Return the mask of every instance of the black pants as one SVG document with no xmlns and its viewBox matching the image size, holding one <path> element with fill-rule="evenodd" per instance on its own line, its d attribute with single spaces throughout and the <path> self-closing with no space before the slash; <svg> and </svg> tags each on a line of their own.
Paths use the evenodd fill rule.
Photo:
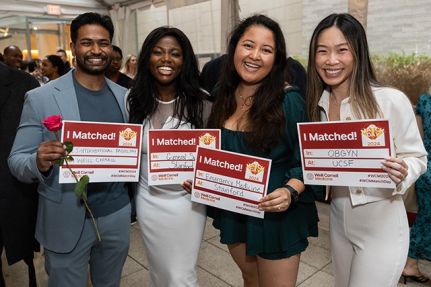
<svg viewBox="0 0 431 287">
<path fill-rule="evenodd" d="M 24 260 L 28 267 L 28 269 L 29 287 L 37 287 L 36 275 L 35 274 L 35 269 L 33 261 L 33 256 L 26 258 Z M 3 237 L 0 230 L 0 287 L 6 287 L 4 278 L 2 270 L 2 262 L 1 257 L 3 250 L 4 245 L 3 241 Z"/>
</svg>

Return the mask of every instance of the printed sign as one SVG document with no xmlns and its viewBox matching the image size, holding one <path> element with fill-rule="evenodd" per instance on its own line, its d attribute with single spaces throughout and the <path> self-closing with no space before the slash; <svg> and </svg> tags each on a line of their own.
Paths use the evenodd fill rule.
<svg viewBox="0 0 431 287">
<path fill-rule="evenodd" d="M 161 130 L 155 129 L 148 132 L 148 183 L 150 186 L 171 184 L 179 184 L 188 179 L 192 179 L 194 175 L 193 169 L 196 157 L 196 147 L 199 146 L 214 149 L 219 149 L 221 134 L 219 129 L 203 129 L 181 130 L 172 129 L 166 130 Z"/>
<path fill-rule="evenodd" d="M 219 150 L 214 150 L 198 147 L 197 152 L 197 160 L 195 166 L 195 175 L 193 180 L 192 201 L 251 216 L 260 218 L 264 218 L 264 212 L 258 209 L 258 203 L 261 198 L 266 195 L 271 165 L 271 160 L 242 154 Z"/>
<path fill-rule="evenodd" d="M 70 155 L 74 158 L 68 164 L 78 178 L 84 175 L 88 175 L 91 182 L 137 182 L 139 178 L 141 147 L 142 125 L 119 123 L 86 122 L 74 121 L 63 121 L 62 134 L 61 142 L 69 141 L 73 143 L 73 149 Z M 59 179 L 59 183 L 74 183 L 75 179 L 65 163 L 60 168 Z"/>
<path fill-rule="evenodd" d="M 393 188 L 395 184 L 381 167 L 384 158 L 389 157 L 393 154 L 392 141 L 390 134 L 390 128 L 388 120 L 362 120 L 358 121 L 338 122 L 298 123 L 298 130 L 300 142 L 302 164 L 305 184 L 344 186 L 355 186 L 370 187 Z"/>
</svg>

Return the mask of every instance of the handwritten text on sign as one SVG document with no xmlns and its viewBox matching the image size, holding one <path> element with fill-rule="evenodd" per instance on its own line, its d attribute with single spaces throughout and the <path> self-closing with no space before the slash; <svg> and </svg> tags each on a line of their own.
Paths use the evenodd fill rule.
<svg viewBox="0 0 431 287">
<path fill-rule="evenodd" d="M 301 150 L 301 154 L 304 176 L 304 180 L 306 184 L 312 184 L 346 186 L 380 187 L 393 188 L 394 184 L 387 174 L 381 167 L 381 160 L 392 155 L 392 140 L 390 136 L 390 128 L 388 120 L 362 120 L 360 121 L 336 122 L 302 123 L 298 123 L 298 128 Z"/>
<path fill-rule="evenodd" d="M 156 130 L 149 130 L 148 139 L 148 182 L 149 186 L 171 184 L 180 184 L 185 180 L 192 179 L 194 174 L 193 170 L 196 157 L 196 147 L 199 146 L 216 149 L 220 149 L 220 129 L 214 129 L 172 130 Z"/>
</svg>

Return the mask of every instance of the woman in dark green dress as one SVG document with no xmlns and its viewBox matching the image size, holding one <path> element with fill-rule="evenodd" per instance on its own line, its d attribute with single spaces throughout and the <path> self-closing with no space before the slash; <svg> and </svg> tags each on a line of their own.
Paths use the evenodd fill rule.
<svg viewBox="0 0 431 287">
<path fill-rule="evenodd" d="M 410 231 L 410 243 L 407 261 L 402 274 L 406 283 L 408 277 L 414 281 L 423 283 L 429 281 L 429 277 L 424 275 L 419 269 L 418 263 L 419 259 L 431 261 L 431 195 L 430 191 L 431 181 L 431 170 L 430 166 L 431 152 L 431 88 L 430 92 L 422 94 L 419 98 L 416 107 L 416 114 L 423 141 L 428 154 L 427 161 L 428 170 L 415 182 L 415 189 L 418 206 L 418 210 L 415 222 Z"/>
<path fill-rule="evenodd" d="M 297 128 L 297 123 L 307 121 L 304 101 L 298 90 L 287 85 L 284 80 L 284 71 L 286 60 L 286 50 L 283 34 L 278 24 L 266 16 L 256 15 L 243 20 L 235 29 L 229 41 L 227 58 L 219 83 L 215 90 L 215 101 L 210 118 L 210 127 L 222 129 L 222 149 L 272 159 L 272 164 L 268 191 L 268 195 L 261 200 L 259 208 L 265 212 L 264 220 L 211 207 L 208 215 L 214 219 L 213 225 L 220 230 L 221 242 L 228 245 L 232 257 L 241 270 L 245 286 L 295 286 L 301 252 L 305 250 L 308 244 L 307 236 L 317 236 L 317 212 L 314 202 L 313 194 L 303 186 Z"/>
</svg>

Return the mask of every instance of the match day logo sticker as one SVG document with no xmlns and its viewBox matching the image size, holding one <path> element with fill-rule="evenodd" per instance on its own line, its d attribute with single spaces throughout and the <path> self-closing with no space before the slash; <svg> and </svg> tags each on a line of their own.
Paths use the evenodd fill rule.
<svg viewBox="0 0 431 287">
<path fill-rule="evenodd" d="M 205 134 L 199 137 L 199 146 L 208 148 L 212 148 L 215 149 L 216 147 L 216 137 L 208 133 L 205 133 Z"/>
<path fill-rule="evenodd" d="M 137 133 L 130 128 L 126 128 L 126 129 L 119 132 L 120 136 L 119 137 L 119 146 L 123 146 L 132 147 L 136 146 L 136 137 Z"/>
<path fill-rule="evenodd" d="M 246 170 L 245 179 L 253 180 L 254 181 L 263 182 L 263 177 L 265 168 L 256 161 L 249 163 L 246 166 Z"/>
<path fill-rule="evenodd" d="M 370 146 L 385 146 L 385 132 L 384 128 L 381 128 L 373 124 L 372 124 L 367 127 L 368 128 L 361 129 L 362 141 L 362 145 L 367 147 Z"/>
</svg>

